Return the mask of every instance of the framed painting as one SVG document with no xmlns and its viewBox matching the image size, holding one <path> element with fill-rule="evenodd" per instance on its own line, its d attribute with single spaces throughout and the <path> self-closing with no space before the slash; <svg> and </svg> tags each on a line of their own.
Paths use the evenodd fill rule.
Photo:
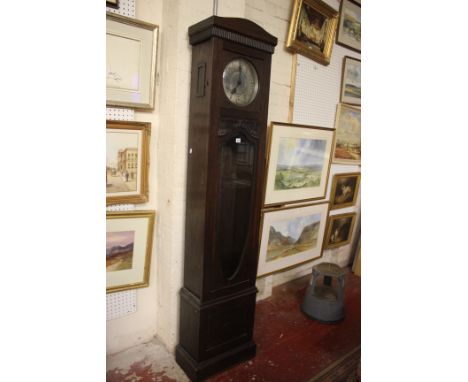
<svg viewBox="0 0 468 382">
<path fill-rule="evenodd" d="M 257 277 L 263 276 L 313 260 L 321 257 L 322 251 L 322 246 L 329 206 L 327 202 L 311 205 L 297 206 L 273 210 L 267 210 L 263 213 L 262 220 L 261 239 Z"/>
<path fill-rule="evenodd" d="M 154 108 L 154 98 L 158 33 L 158 26 L 112 13 L 107 13 L 106 18 L 106 104 L 112 106 L 119 106 L 149 109 Z"/>
<path fill-rule="evenodd" d="M 325 198 L 328 177 L 331 161 L 331 155 L 335 133 L 333 129 L 302 125 L 272 122 L 269 131 L 269 138 L 267 172 L 264 204 L 268 206 L 313 200 Z"/>
<path fill-rule="evenodd" d="M 151 257 L 155 212 L 140 210 L 138 211 L 114 212 L 108 212 L 106 219 L 106 287 L 107 293 L 145 287 L 149 285 L 149 273 Z"/>
<path fill-rule="evenodd" d="M 333 163 L 352 164 L 361 164 L 361 112 L 360 108 L 354 107 L 344 104 L 338 104 L 335 122 L 336 137 L 333 158 Z"/>
<path fill-rule="evenodd" d="M 149 160 L 149 144 L 151 127 L 150 123 L 122 121 L 106 121 L 106 204 L 143 203 L 148 202 L 148 182 Z"/>
<path fill-rule="evenodd" d="M 327 228 L 324 241 L 324 249 L 331 249 L 339 247 L 350 243 L 351 241 L 353 231 L 356 218 L 356 213 L 346 213 L 342 214 L 329 216 L 327 224 Z"/>
<path fill-rule="evenodd" d="M 109 7 L 117 9 L 119 8 L 119 0 L 106 0 L 106 6 Z"/>
<path fill-rule="evenodd" d="M 361 105 L 361 60 L 346 56 L 343 61 L 343 65 L 342 78 L 340 100 L 343 104 L 344 103 L 355 105 Z"/>
<path fill-rule="evenodd" d="M 294 0 L 294 4 L 290 24 L 286 46 L 292 50 L 312 59 L 324 65 L 328 65 L 330 61 L 338 18 L 338 12 L 325 3 L 319 0 Z"/>
<path fill-rule="evenodd" d="M 360 179 L 361 174 L 357 172 L 355 173 L 343 173 L 334 175 L 333 180 L 330 197 L 330 209 L 336 209 L 348 207 L 355 205 L 357 197 L 359 191 Z"/>
<path fill-rule="evenodd" d="M 337 44 L 341 45 L 357 52 L 361 53 L 361 6 L 353 1 L 347 0 L 341 0 L 338 27 L 336 40 Z"/>
</svg>

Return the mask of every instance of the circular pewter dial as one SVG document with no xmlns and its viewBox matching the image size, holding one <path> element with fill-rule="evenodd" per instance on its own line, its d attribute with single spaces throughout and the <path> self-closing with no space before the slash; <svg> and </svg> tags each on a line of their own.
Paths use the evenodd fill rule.
<svg viewBox="0 0 468 382">
<path fill-rule="evenodd" d="M 245 106 L 251 103 L 256 97 L 258 90 L 258 75 L 253 65 L 245 59 L 240 58 L 233 60 L 227 64 L 223 72 L 223 86 L 225 94 L 232 103 L 238 106 Z"/>
</svg>

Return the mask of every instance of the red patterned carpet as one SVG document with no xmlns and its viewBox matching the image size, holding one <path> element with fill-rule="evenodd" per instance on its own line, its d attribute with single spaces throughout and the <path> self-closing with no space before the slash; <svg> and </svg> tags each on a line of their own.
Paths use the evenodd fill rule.
<svg viewBox="0 0 468 382">
<path fill-rule="evenodd" d="M 237 365 L 206 380 L 208 382 L 358 382 L 360 371 L 360 310 L 360 278 L 348 272 L 346 276 L 345 294 L 346 316 L 341 322 L 334 324 L 324 324 L 309 318 L 299 309 L 310 277 L 308 276 L 274 288 L 273 296 L 257 304 L 255 320 L 254 337 L 257 344 L 257 356 L 251 360 Z M 188 382 L 187 378 L 175 362 L 172 354 L 168 353 L 156 339 L 108 358 L 107 382 Z"/>
<path fill-rule="evenodd" d="M 257 344 L 257 354 L 255 358 L 208 379 L 207 382 L 242 382 L 246 381 L 267 382 L 309 382 L 314 376 L 321 377 L 320 381 L 328 380 L 335 382 L 351 380 L 349 376 L 338 376 L 332 372 L 328 373 L 330 380 L 321 375 L 326 368 L 334 368 L 333 364 L 342 359 L 349 361 L 350 357 L 345 358 L 360 345 L 360 323 L 361 315 L 360 292 L 360 278 L 348 271 L 345 284 L 345 297 L 346 315 L 343 321 L 336 324 L 324 324 L 309 318 L 299 309 L 310 277 L 305 277 L 274 288 L 273 296 L 257 303 L 254 334 L 254 338 Z M 336 364 L 337 368 L 343 368 L 343 364 Z M 355 352 L 353 360 L 357 361 L 355 355 L 361 351 Z"/>
</svg>

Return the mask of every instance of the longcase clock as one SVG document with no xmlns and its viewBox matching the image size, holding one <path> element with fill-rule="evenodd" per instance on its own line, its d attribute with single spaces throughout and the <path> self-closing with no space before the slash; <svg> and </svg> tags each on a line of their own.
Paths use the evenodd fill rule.
<svg viewBox="0 0 468 382">
<path fill-rule="evenodd" d="M 259 239 L 259 226 L 264 178 L 265 150 L 271 59 L 277 39 L 249 20 L 213 16 L 190 27 L 189 35 L 192 48 L 187 187 L 184 276 L 184 285 L 180 292 L 180 342 L 176 349 L 176 360 L 193 381 L 199 381 L 214 373 L 255 355 L 256 345 L 253 340 L 253 327 L 257 289 L 255 285 Z"/>
</svg>

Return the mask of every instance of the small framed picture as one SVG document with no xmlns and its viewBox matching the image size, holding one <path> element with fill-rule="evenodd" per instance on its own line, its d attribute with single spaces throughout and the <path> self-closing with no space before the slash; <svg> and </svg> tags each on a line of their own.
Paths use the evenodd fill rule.
<svg viewBox="0 0 468 382">
<path fill-rule="evenodd" d="M 269 131 L 269 142 L 266 187 L 264 204 L 268 206 L 321 199 L 325 198 L 328 177 L 331 161 L 331 153 L 335 133 L 333 129 L 302 125 L 272 122 Z"/>
<path fill-rule="evenodd" d="M 355 205 L 357 197 L 359 191 L 360 179 L 360 173 L 344 173 L 340 174 L 334 174 L 330 197 L 330 209 L 337 209 L 341 208 L 348 207 Z"/>
<path fill-rule="evenodd" d="M 111 8 L 118 9 L 119 7 L 119 0 L 106 0 L 106 6 Z"/>
<path fill-rule="evenodd" d="M 361 110 L 359 108 L 344 104 L 338 104 L 335 122 L 336 136 L 335 145 L 333 155 L 333 163 L 352 164 L 361 164 Z"/>
<path fill-rule="evenodd" d="M 149 144 L 151 127 L 150 123 L 127 121 L 106 121 L 106 204 L 143 203 L 148 202 L 148 182 L 149 160 Z"/>
<path fill-rule="evenodd" d="M 106 20 L 106 105 L 150 109 L 154 108 L 154 100 L 156 69 L 156 58 L 158 43 L 158 26 L 112 13 L 107 13 Z"/>
<path fill-rule="evenodd" d="M 108 212 L 106 220 L 106 287 L 107 293 L 139 288 L 148 286 L 149 282 L 149 273 L 151 257 L 155 212 L 140 210 L 138 211 L 116 212 Z"/>
<path fill-rule="evenodd" d="M 341 85 L 341 89 L 340 102 L 355 105 L 361 105 L 361 60 L 346 56 L 343 61 L 342 81 Z"/>
<path fill-rule="evenodd" d="M 327 224 L 327 228 L 325 236 L 324 245 L 324 249 L 331 249 L 339 247 L 350 243 L 352 238 L 353 231 L 356 218 L 356 213 L 347 213 L 343 214 L 329 216 Z"/>
<path fill-rule="evenodd" d="M 340 7 L 338 27 L 336 42 L 338 44 L 360 53 L 361 51 L 361 5 L 349 0 L 342 0 Z"/>
<path fill-rule="evenodd" d="M 325 3 L 319 0 L 294 0 L 294 4 L 293 9 L 286 46 L 291 49 L 324 65 L 329 65 L 333 46 L 336 27 L 338 19 L 338 13 L 331 7 Z"/>
<path fill-rule="evenodd" d="M 321 257 L 323 237 L 325 229 L 328 212 L 328 202 L 311 205 L 297 206 L 272 210 L 267 210 L 263 213 L 262 220 L 261 239 L 258 268 L 257 276 L 262 276 L 316 259 Z"/>
</svg>

